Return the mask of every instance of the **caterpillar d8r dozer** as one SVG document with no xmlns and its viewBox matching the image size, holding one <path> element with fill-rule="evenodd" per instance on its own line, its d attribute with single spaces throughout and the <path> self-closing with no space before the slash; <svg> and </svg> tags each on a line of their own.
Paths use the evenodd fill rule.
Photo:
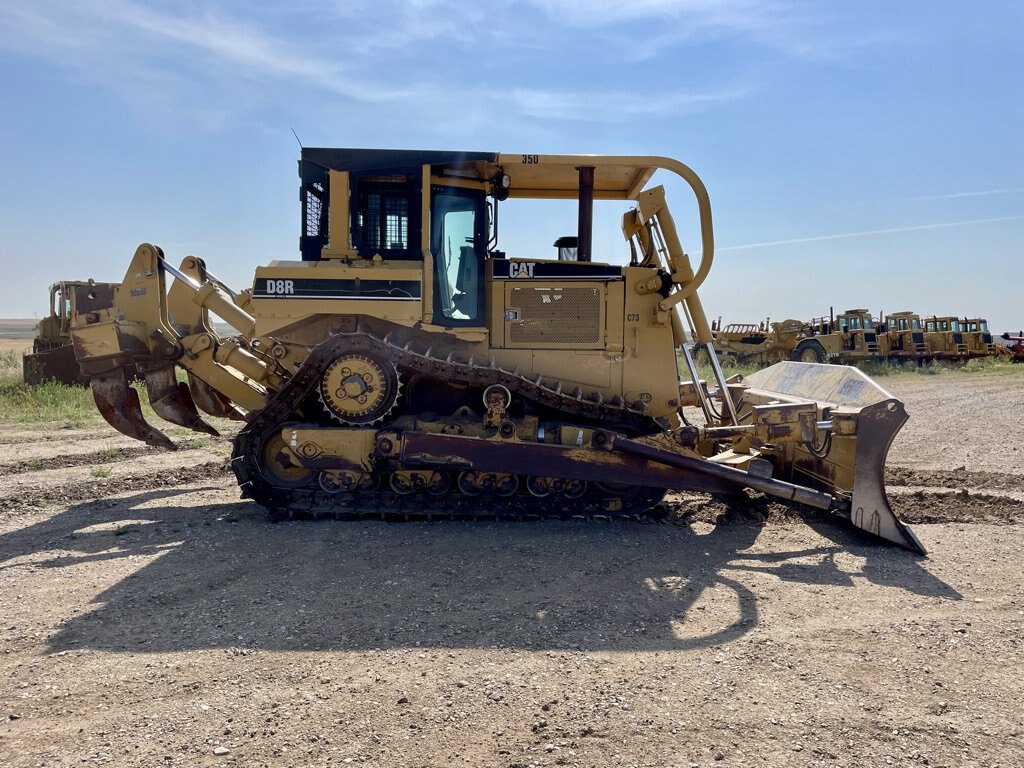
<svg viewBox="0 0 1024 768">
<path fill-rule="evenodd" d="M 308 148 L 301 153 L 302 257 L 257 268 L 252 289 L 235 295 L 193 255 L 174 267 L 156 245 L 140 245 L 108 308 L 74 317 L 72 332 L 77 360 L 92 384 L 99 410 L 116 429 L 154 445 L 173 449 L 174 443 L 144 420 L 130 378 L 143 377 L 156 414 L 176 424 L 212 433 L 198 411 L 245 420 L 233 443 L 232 465 L 242 492 L 278 516 L 393 517 L 639 516 L 656 506 L 668 489 L 718 493 L 747 488 L 834 512 L 860 528 L 923 554 L 920 542 L 890 509 L 881 476 L 891 440 L 907 418 L 902 404 L 855 369 L 786 361 L 743 379 L 726 379 L 714 356 L 712 333 L 697 292 L 712 265 L 713 243 L 709 197 L 697 174 L 677 161 L 658 157 L 533 155 Z M 559 237 L 559 256 L 499 251 L 499 209 L 520 199 L 576 200 L 575 237 Z M 661 186 L 646 187 L 658 170 L 679 176 L 695 194 L 702 255 L 696 270 L 684 252 Z M 627 242 L 618 265 L 592 260 L 594 200 L 627 201 L 621 224 Z M 708 353 L 714 381 L 701 381 L 693 359 L 699 348 Z M 214 333 L 213 314 L 238 332 L 229 338 Z M 175 366 L 187 371 L 187 383 L 176 381 Z M 680 382 L 678 350 L 689 377 Z"/>
</svg>

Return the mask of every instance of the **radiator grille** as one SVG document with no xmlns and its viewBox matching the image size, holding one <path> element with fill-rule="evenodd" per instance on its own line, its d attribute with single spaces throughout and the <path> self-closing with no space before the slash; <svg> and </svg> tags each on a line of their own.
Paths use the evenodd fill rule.
<svg viewBox="0 0 1024 768">
<path fill-rule="evenodd" d="M 514 343 L 573 344 L 595 344 L 601 341 L 601 292 L 596 288 L 549 288 L 517 287 L 511 289 L 508 306 L 519 310 L 518 320 L 509 323 L 509 340 Z"/>
</svg>

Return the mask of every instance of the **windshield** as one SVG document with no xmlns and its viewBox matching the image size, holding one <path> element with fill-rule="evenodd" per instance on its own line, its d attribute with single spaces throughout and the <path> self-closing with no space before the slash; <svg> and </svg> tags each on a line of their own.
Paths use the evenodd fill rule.
<svg viewBox="0 0 1024 768">
<path fill-rule="evenodd" d="M 869 329 L 872 327 L 870 321 L 867 321 L 866 325 L 860 316 L 841 316 L 838 321 L 840 325 L 848 330 L 858 330 L 865 327 Z"/>
</svg>

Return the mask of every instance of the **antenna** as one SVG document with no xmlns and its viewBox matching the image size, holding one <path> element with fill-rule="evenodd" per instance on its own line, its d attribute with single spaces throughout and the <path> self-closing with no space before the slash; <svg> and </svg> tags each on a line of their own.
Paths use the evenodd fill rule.
<svg viewBox="0 0 1024 768">
<path fill-rule="evenodd" d="M 300 147 L 300 149 L 303 149 L 303 146 L 294 128 L 290 127 L 291 132 L 292 132 L 296 139 Z"/>
</svg>

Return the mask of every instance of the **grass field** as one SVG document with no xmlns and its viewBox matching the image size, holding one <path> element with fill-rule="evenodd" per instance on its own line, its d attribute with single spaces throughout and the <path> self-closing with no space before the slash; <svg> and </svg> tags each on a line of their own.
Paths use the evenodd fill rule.
<svg viewBox="0 0 1024 768">
<path fill-rule="evenodd" d="M 76 428 L 101 421 L 89 389 L 84 387 L 71 387 L 51 382 L 35 387 L 29 387 L 23 383 L 22 358 L 24 351 L 31 349 L 31 342 L 23 339 L 0 339 L 0 423 L 46 424 L 61 428 Z"/>
</svg>

